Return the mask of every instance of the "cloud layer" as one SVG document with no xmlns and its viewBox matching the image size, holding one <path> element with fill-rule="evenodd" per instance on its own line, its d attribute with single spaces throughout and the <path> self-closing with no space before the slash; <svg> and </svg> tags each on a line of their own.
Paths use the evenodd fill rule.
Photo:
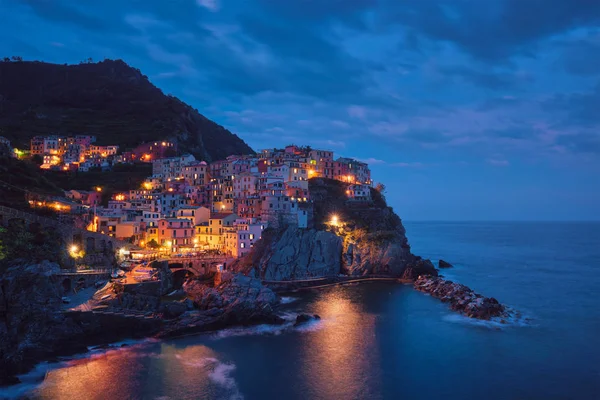
<svg viewBox="0 0 600 400">
<path fill-rule="evenodd" d="M 3 23 L 2 57 L 14 55 L 60 63 L 87 59 L 120 58 L 143 71 L 157 86 L 195 106 L 201 112 L 239 134 L 254 148 L 300 143 L 329 148 L 341 154 L 369 160 L 381 180 L 397 179 L 399 170 L 414 185 L 420 182 L 449 183 L 446 173 L 478 175 L 488 173 L 509 183 L 518 175 L 536 177 L 532 183 L 543 186 L 545 191 L 555 190 L 556 167 L 575 175 L 600 173 L 600 9 L 600 2 L 592 0 L 517 0 L 459 1 L 427 0 L 401 2 L 389 0 L 316 0 L 296 1 L 274 0 L 205 0 L 80 2 L 63 0 L 1 0 L 0 13 L 12 16 Z M 388 184 L 391 199 L 403 202 L 401 194 Z M 587 187 L 586 195 L 599 196 Z"/>
</svg>

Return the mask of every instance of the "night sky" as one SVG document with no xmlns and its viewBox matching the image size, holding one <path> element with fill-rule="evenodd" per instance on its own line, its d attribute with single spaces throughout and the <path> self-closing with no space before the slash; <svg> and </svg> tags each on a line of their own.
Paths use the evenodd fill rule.
<svg viewBox="0 0 600 400">
<path fill-rule="evenodd" d="M 0 0 L 0 55 L 59 63 L 77 63 L 84 59 L 120 58 L 143 72 L 157 86 L 198 109 L 203 114 L 240 136 L 255 149 L 292 144 L 306 144 L 370 162 L 374 180 L 386 183 L 388 201 L 405 220 L 600 220 L 600 0 L 413 0 L 184 0 L 128 1 Z"/>
</svg>

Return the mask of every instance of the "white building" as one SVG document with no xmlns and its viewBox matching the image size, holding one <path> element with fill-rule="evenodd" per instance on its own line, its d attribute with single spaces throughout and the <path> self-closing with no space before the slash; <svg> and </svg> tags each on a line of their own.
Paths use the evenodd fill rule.
<svg viewBox="0 0 600 400">
<path fill-rule="evenodd" d="M 226 229 L 225 234 L 225 251 L 235 257 L 241 257 L 249 253 L 256 242 L 262 238 L 262 233 L 267 226 L 266 223 L 252 219 L 238 219 L 233 223 L 233 227 Z"/>
<path fill-rule="evenodd" d="M 158 159 L 152 162 L 152 172 L 154 176 L 160 176 L 164 180 L 175 179 L 183 176 L 183 167 L 190 164 L 196 163 L 197 161 L 193 155 L 187 154 L 182 156 Z"/>
</svg>

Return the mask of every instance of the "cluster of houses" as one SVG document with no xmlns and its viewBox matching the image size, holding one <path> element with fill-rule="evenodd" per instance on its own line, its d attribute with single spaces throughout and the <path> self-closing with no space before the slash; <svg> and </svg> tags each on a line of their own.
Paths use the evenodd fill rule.
<svg viewBox="0 0 600 400">
<path fill-rule="evenodd" d="M 170 141 L 165 141 L 144 143 L 129 151 L 119 153 L 119 145 L 96 145 L 96 137 L 91 135 L 62 136 L 58 135 L 34 136 L 30 142 L 30 156 L 39 155 L 43 160 L 41 168 L 62 171 L 80 171 L 85 172 L 95 169 L 106 171 L 111 169 L 114 164 L 138 162 L 151 162 L 157 159 L 176 154 L 177 148 L 176 144 Z"/>
<path fill-rule="evenodd" d="M 248 253 L 268 226 L 294 225 L 305 229 L 312 225 L 313 206 L 309 189 L 309 179 L 315 177 L 335 179 L 347 183 L 347 201 L 358 204 L 371 202 L 371 178 L 368 164 L 349 158 L 334 158 L 334 152 L 290 145 L 282 149 L 266 149 L 255 155 L 235 155 L 210 163 L 197 160 L 190 153 L 167 158 L 153 146 L 145 148 L 135 157 L 143 160 L 148 153 L 153 174 L 144 181 L 141 186 L 123 193 L 114 194 L 106 207 L 100 207 L 102 188 L 89 191 L 70 190 L 65 194 L 73 203 L 87 208 L 90 215 L 88 229 L 132 242 L 142 247 L 156 248 L 171 252 L 184 253 L 202 250 L 216 250 L 233 257 L 239 257 Z M 163 147 L 164 142 L 156 142 L 159 149 Z"/>
</svg>

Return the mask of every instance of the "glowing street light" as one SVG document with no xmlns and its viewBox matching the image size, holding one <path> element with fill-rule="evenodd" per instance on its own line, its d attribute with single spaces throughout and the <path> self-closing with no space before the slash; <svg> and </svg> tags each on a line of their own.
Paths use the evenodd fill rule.
<svg viewBox="0 0 600 400">
<path fill-rule="evenodd" d="M 339 219 L 337 215 L 333 215 L 331 218 L 331 225 L 336 226 L 338 225 Z"/>
<path fill-rule="evenodd" d="M 70 248 L 70 252 L 72 253 L 76 253 L 78 250 L 78 246 L 76 245 L 71 245 Z"/>
</svg>

